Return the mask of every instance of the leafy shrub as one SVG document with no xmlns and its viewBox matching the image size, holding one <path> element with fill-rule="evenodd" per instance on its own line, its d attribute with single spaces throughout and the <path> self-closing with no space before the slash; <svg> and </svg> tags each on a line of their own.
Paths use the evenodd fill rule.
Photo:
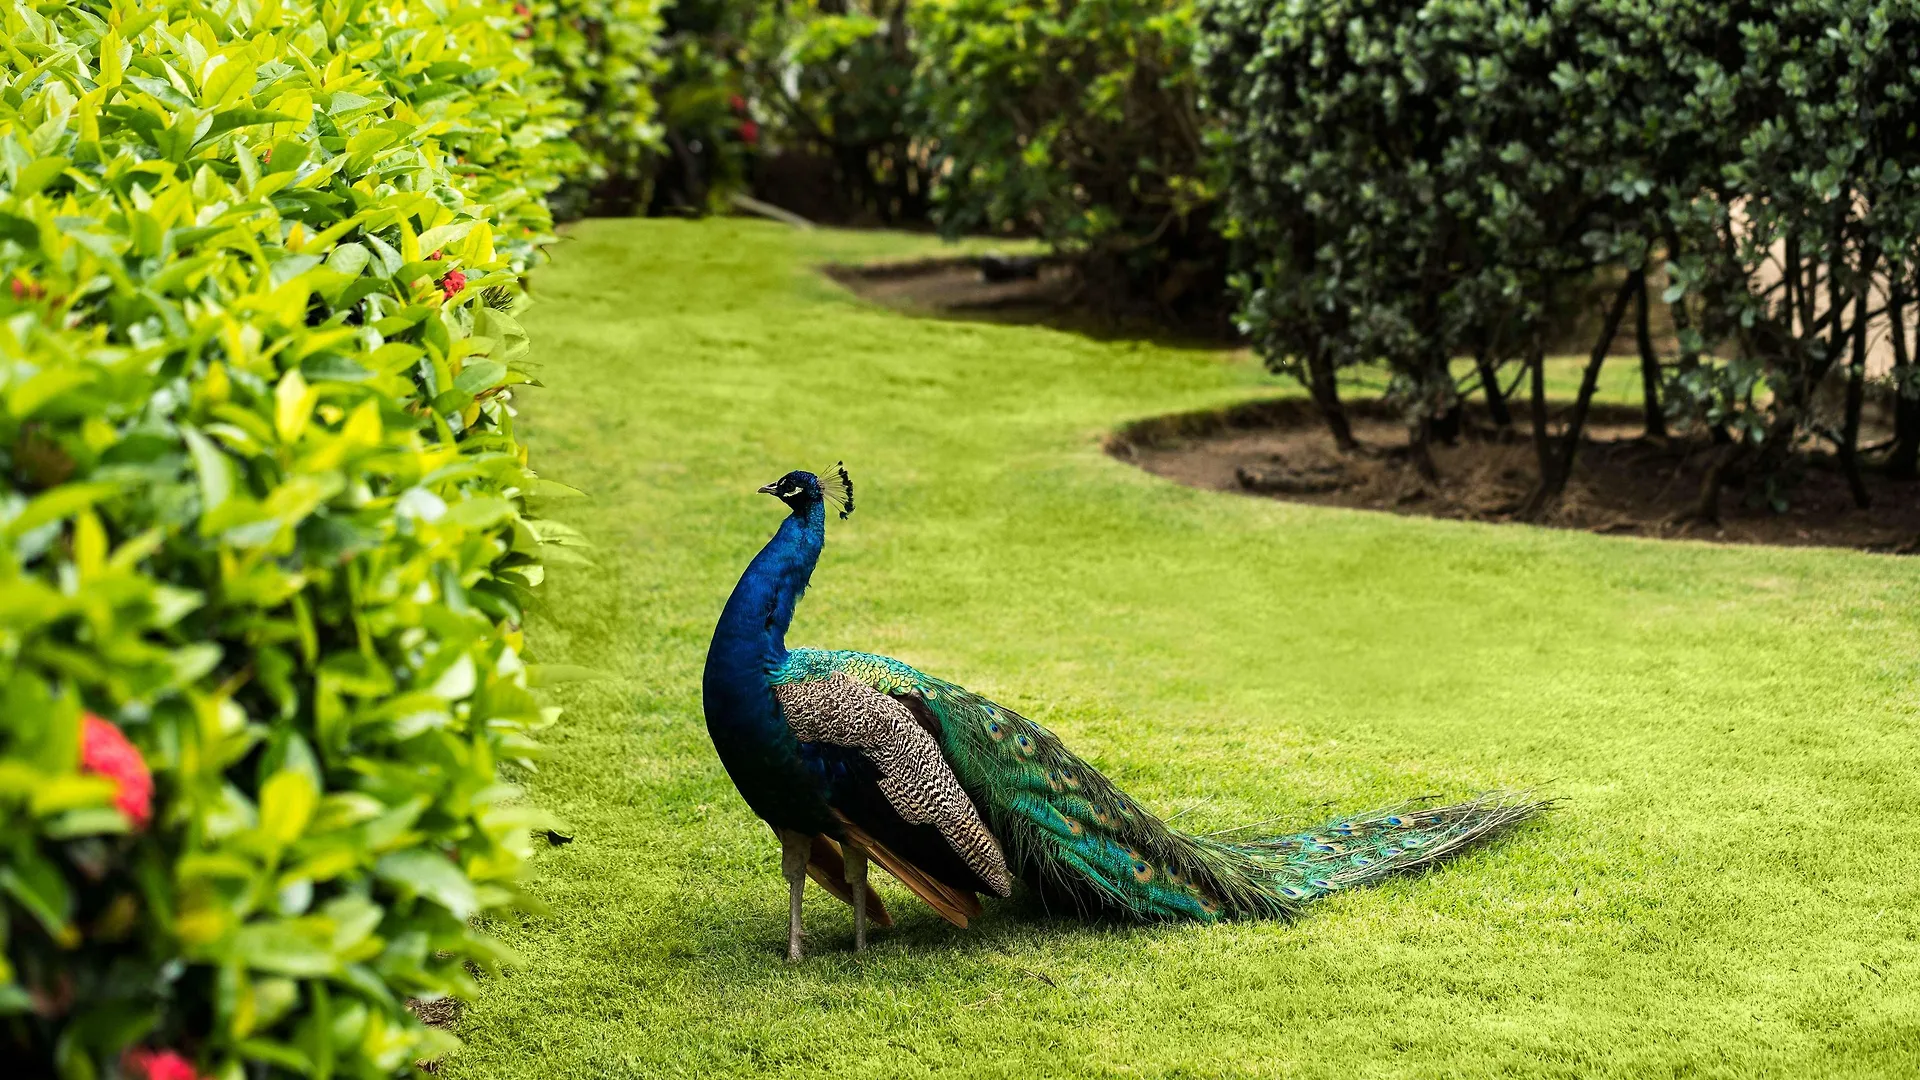
<svg viewBox="0 0 1920 1080">
<path fill-rule="evenodd" d="M 746 189 L 760 133 L 745 96 L 745 41 L 755 8 L 738 0 L 678 0 L 663 11 L 663 38 L 660 46 L 661 72 L 654 85 L 663 145 L 652 166 L 652 197 L 648 213 L 702 214 L 725 209 L 731 196 Z"/>
<path fill-rule="evenodd" d="M 570 139 L 582 158 L 577 170 L 550 200 L 559 216 L 570 219 L 588 215 L 619 216 L 644 210 L 651 198 L 651 182 L 661 138 L 653 86 L 663 67 L 658 52 L 662 24 L 659 0 L 542 0 L 514 7 L 526 24 L 517 32 L 532 42 L 537 65 L 558 75 L 560 91 L 574 110 Z"/>
<path fill-rule="evenodd" d="M 1333 372 L 1383 359 L 1395 373 L 1395 390 L 1407 402 L 1418 451 L 1434 422 L 1458 405 L 1449 365 L 1455 356 L 1476 355 L 1489 387 L 1501 362 L 1529 353 L 1558 309 L 1557 292 L 1619 255 L 1621 195 L 1609 189 L 1615 170 L 1593 160 L 1589 124 L 1610 122 L 1611 113 L 1590 120 L 1565 112 L 1552 76 L 1569 41 L 1562 16 L 1538 5 L 1337 2 L 1309 7 L 1222 0 L 1208 8 L 1207 64 L 1210 94 L 1227 115 L 1226 162 L 1233 228 L 1250 257 L 1243 281 L 1243 321 L 1274 367 L 1300 374 L 1338 424 Z"/>
<path fill-rule="evenodd" d="M 193 1069 L 204 1075 L 384 1075 L 445 1050 L 452 1037 L 419 1024 L 401 1002 L 469 990 L 468 962 L 490 968 L 508 955 L 468 919 L 526 901 L 514 883 L 537 815 L 496 772 L 527 757 L 545 716 L 529 692 L 517 621 L 552 529 L 524 512 L 537 484 L 512 428 L 527 341 L 511 314 L 520 272 L 549 232 L 542 196 L 565 165 L 561 110 L 511 34 L 519 20 L 492 0 L 340 0 L 315 7 L 278 0 L 127 0 L 40 6 L 5 0 L 9 55 L 0 72 L 0 666 L 0 1060 L 74 1077 Z"/>
<path fill-rule="evenodd" d="M 937 141 L 935 218 L 951 234 L 982 230 L 1035 232 L 1060 250 L 1081 256 L 1092 285 L 1121 305 L 1142 299 L 1191 316 L 1218 308 L 1227 250 L 1214 226 L 1206 147 L 1207 122 L 1199 111 L 1192 53 L 1198 30 L 1194 6 L 1185 0 L 926 0 L 912 12 L 922 58 L 916 91 L 929 133 Z"/>
<path fill-rule="evenodd" d="M 1717 3 L 1676 22 L 1666 36 L 1665 60 L 1692 70 L 1685 110 L 1675 110 L 1676 138 L 1687 147 L 1662 179 L 1671 191 L 1664 225 L 1671 238 L 1675 299 L 1688 298 L 1708 338 L 1724 341 L 1732 357 L 1725 365 L 1690 366 L 1675 383 L 1676 403 L 1732 430 L 1736 438 L 1719 467 L 1752 464 L 1771 484 L 1796 444 L 1817 438 L 1833 445 L 1861 506 L 1869 500 L 1860 476 L 1859 434 L 1868 343 L 1891 281 L 1896 304 L 1911 291 L 1920 225 L 1920 102 L 1910 75 L 1920 60 L 1920 11 L 1853 0 L 1793 0 L 1781 4 Z M 1822 409 L 1820 387 L 1835 378 L 1846 385 L 1838 411 Z M 1752 493 L 1785 506 L 1781 492 L 1761 489 Z M 1910 422 L 1904 436 L 1920 439 Z"/>
<path fill-rule="evenodd" d="M 750 96 L 768 117 L 767 147 L 828 165 L 827 184 L 838 193 L 836 215 L 893 223 L 925 221 L 931 184 L 928 157 L 917 121 L 909 108 L 916 56 L 909 31 L 908 0 L 882 0 L 868 5 L 840 0 L 799 0 L 795 3 L 763 6 L 752 24 L 746 51 Z M 784 202 L 792 193 L 768 189 L 764 195 Z"/>
<path fill-rule="evenodd" d="M 1631 304 L 1646 318 L 1649 275 L 1661 272 L 1681 348 L 1664 361 L 1641 334 L 1644 385 L 1677 419 L 1712 429 L 1732 446 L 1702 497 L 1708 517 L 1722 476 L 1742 460 L 1773 473 L 1795 442 L 1823 429 L 1813 407 L 1828 372 L 1845 368 L 1852 384 L 1831 438 L 1855 479 L 1864 350 L 1877 262 L 1906 266 L 1917 213 L 1913 94 L 1903 72 L 1920 59 L 1920 19 L 1861 0 L 1797 0 L 1784 6 L 1719 0 L 1618 0 L 1577 6 L 1530 0 L 1471 5 L 1442 0 L 1338 0 L 1323 4 L 1207 0 L 1203 52 L 1208 96 L 1221 112 L 1228 206 L 1242 256 L 1242 316 L 1271 365 L 1301 374 L 1338 426 L 1332 374 L 1346 365 L 1387 360 L 1412 408 L 1416 447 L 1457 400 L 1448 362 L 1470 353 L 1497 408 L 1495 367 L 1531 353 L 1543 474 L 1529 512 L 1540 513 L 1565 482 L 1606 350 Z M 1567 431 L 1550 453 L 1538 375 L 1543 324 L 1598 270 L 1615 284 Z M 1650 408 L 1649 431 L 1664 429 L 1659 409 Z"/>
</svg>

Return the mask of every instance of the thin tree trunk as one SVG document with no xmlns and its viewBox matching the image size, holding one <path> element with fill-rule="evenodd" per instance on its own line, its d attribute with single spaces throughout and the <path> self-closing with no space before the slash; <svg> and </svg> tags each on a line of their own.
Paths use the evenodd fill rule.
<svg viewBox="0 0 1920 1080">
<path fill-rule="evenodd" d="M 1601 333 L 1592 350 L 1572 412 L 1562 438 L 1562 446 L 1557 461 L 1549 460 L 1549 468 L 1543 470 L 1541 482 L 1522 509 L 1522 516 L 1530 520 L 1537 519 L 1562 493 L 1572 473 L 1600 371 L 1610 345 L 1618 331 L 1627 307 L 1639 289 L 1645 272 L 1636 269 L 1626 277 L 1608 312 Z"/>
<path fill-rule="evenodd" d="M 1462 403 L 1454 392 L 1449 358 L 1444 351 L 1435 348 L 1430 351 L 1427 361 L 1426 380 L 1430 388 L 1442 388 L 1450 400 L 1446 409 L 1438 413 L 1429 413 L 1426 428 L 1429 442 L 1435 439 L 1448 445 L 1456 444 L 1462 427 L 1463 415 Z"/>
<path fill-rule="evenodd" d="M 1339 450 L 1347 453 L 1359 448 L 1339 396 L 1333 366 L 1321 353 L 1308 358 L 1308 388 Z"/>
<path fill-rule="evenodd" d="M 1645 436 L 1650 439 L 1665 440 L 1667 433 L 1660 393 L 1661 365 L 1654 348 L 1650 328 L 1650 289 L 1643 274 L 1636 302 L 1636 336 L 1641 364 L 1641 377 L 1643 393 Z"/>
<path fill-rule="evenodd" d="M 1894 361 L 1895 407 L 1895 444 L 1888 460 L 1888 473 L 1898 479 L 1913 479 L 1920 475 L 1920 397 L 1912 396 L 1920 391 L 1920 385 L 1913 385 L 1913 372 L 1906 333 L 1905 314 L 1906 293 L 1904 288 L 1897 288 L 1892 291 L 1889 301 L 1889 314 Z"/>
<path fill-rule="evenodd" d="M 1437 467 L 1432 457 L 1431 449 L 1434 421 L 1432 416 L 1423 413 L 1409 431 L 1409 447 L 1411 459 L 1419 475 L 1428 483 L 1437 483 L 1439 479 Z"/>
<path fill-rule="evenodd" d="M 1422 478 L 1429 483 L 1437 483 L 1439 479 L 1437 466 L 1432 456 L 1431 447 L 1436 437 L 1450 443 L 1457 432 L 1457 400 L 1448 412 L 1436 415 L 1432 410 L 1431 392 L 1442 385 L 1450 392 L 1452 388 L 1451 377 L 1445 354 L 1431 347 L 1424 361 L 1425 367 L 1422 374 L 1425 382 L 1421 395 L 1420 415 L 1409 430 L 1409 449 L 1413 463 Z M 1430 298 L 1428 305 L 1430 310 L 1433 305 Z"/>
<path fill-rule="evenodd" d="M 1862 509 L 1870 507 L 1872 500 L 1862 478 L 1858 458 L 1858 440 L 1862 409 L 1866 360 L 1866 337 L 1870 289 L 1863 285 L 1857 292 L 1854 306 L 1856 321 L 1853 329 L 1842 435 L 1839 455 L 1842 468 L 1856 506 Z"/>
<path fill-rule="evenodd" d="M 1690 518 L 1713 524 L 1720 523 L 1720 493 L 1728 474 L 1744 455 L 1745 444 L 1729 442 L 1712 450 L 1713 458 L 1702 481 L 1694 509 L 1690 514 L 1682 515 L 1681 521 Z"/>
<path fill-rule="evenodd" d="M 1544 383 L 1544 344 L 1536 337 L 1527 360 L 1530 380 L 1530 412 L 1532 440 L 1537 458 L 1538 481 L 1536 487 L 1544 485 L 1545 479 L 1552 469 L 1552 450 L 1548 429 L 1548 422 Z"/>
<path fill-rule="evenodd" d="M 1810 303 L 1809 290 L 1802 282 L 1798 240 L 1796 236 L 1789 236 L 1784 244 L 1783 267 L 1783 304 L 1787 329 L 1790 334 L 1797 334 L 1811 319 L 1811 310 L 1795 308 L 1797 300 L 1803 307 Z"/>
<path fill-rule="evenodd" d="M 1498 428 L 1507 429 L 1512 426 L 1512 415 L 1498 382 L 1498 374 L 1491 360 L 1488 347 L 1483 346 L 1475 355 L 1475 362 L 1486 398 L 1490 417 Z"/>
</svg>

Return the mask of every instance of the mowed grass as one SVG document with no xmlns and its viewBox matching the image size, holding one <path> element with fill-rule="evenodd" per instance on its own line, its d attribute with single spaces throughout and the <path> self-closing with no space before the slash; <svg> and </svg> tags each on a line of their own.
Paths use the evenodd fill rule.
<svg viewBox="0 0 1920 1080">
<path fill-rule="evenodd" d="M 1845 552 L 1664 543 L 1313 508 L 1179 488 L 1102 455 L 1099 437 L 1126 420 L 1280 392 L 1243 356 L 1082 338 L 1048 330 L 910 318 L 860 303 L 809 269 L 825 260 L 911 255 L 931 241 L 745 222 L 584 223 L 537 278 L 532 330 L 548 387 L 523 398 L 535 466 L 590 495 L 549 509 L 596 542 L 596 569 L 554 568 L 529 636 L 540 660 L 599 668 L 608 681 L 567 685 L 531 797 L 565 817 L 576 841 L 540 854 L 530 886 L 552 910 L 496 926 L 527 963 L 485 984 L 441 1073 L 455 1078 L 824 1075 L 839 1077 L 1911 1076 L 1920 1071 L 1920 588 L 1915 561 Z M 1290 828 L 1413 796 L 1532 786 L 1565 800 L 1550 816 L 1437 872 L 1318 902 L 1300 922 L 1191 926 L 1079 925 L 1017 902 L 993 903 L 971 931 L 951 930 L 890 880 L 882 887 L 901 922 L 853 957 L 850 910 L 810 889 L 808 960 L 783 962 L 786 901 L 774 837 L 734 792 L 704 733 L 698 684 L 711 627 L 731 586 L 783 513 L 756 485 L 845 458 L 858 482 L 859 512 L 835 524 L 792 642 L 883 651 L 984 692 L 1046 724 L 1135 795 L 1196 831 L 1271 818 Z"/>
</svg>

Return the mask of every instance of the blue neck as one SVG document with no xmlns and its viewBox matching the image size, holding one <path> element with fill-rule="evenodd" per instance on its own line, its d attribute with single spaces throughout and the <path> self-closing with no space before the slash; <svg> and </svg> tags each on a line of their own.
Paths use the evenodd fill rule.
<svg viewBox="0 0 1920 1080">
<path fill-rule="evenodd" d="M 755 813 L 778 827 L 809 833 L 831 828 L 831 820 L 820 790 L 772 692 L 769 677 L 787 658 L 785 634 L 819 557 L 824 541 L 824 507 L 816 503 L 805 516 L 790 515 L 751 563 L 735 587 L 714 632 L 703 678 L 704 707 L 709 733 L 731 777 Z"/>
<path fill-rule="evenodd" d="M 766 677 L 786 659 L 785 634 L 823 548 L 825 512 L 822 504 L 814 504 L 805 517 L 788 515 L 772 538 L 749 565 L 733 591 L 718 622 L 708 654 L 704 681 L 710 725 L 719 720 L 723 726 L 765 727 L 778 721 Z"/>
<path fill-rule="evenodd" d="M 733 591 L 716 628 L 713 645 L 740 660 L 753 659 L 762 676 L 786 660 L 787 651 L 784 640 L 798 602 L 805 591 L 824 545 L 824 505 L 815 503 L 805 518 L 792 514 L 783 520 L 773 537 L 749 565 Z"/>
</svg>

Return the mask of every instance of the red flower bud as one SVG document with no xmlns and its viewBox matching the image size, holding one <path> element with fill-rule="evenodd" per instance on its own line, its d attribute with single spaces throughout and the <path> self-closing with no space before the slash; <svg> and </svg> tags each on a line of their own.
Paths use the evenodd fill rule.
<svg viewBox="0 0 1920 1080">
<path fill-rule="evenodd" d="M 740 95 L 736 94 L 731 96 L 729 103 L 731 109 L 736 113 L 744 113 L 747 106 L 746 100 Z"/>
<path fill-rule="evenodd" d="M 270 163 L 272 159 L 273 149 L 272 147 L 268 147 L 263 152 L 261 156 L 262 163 Z"/>
<path fill-rule="evenodd" d="M 750 146 L 757 143 L 758 133 L 758 124 L 749 119 L 741 122 L 739 126 L 739 134 L 743 142 Z"/>
<path fill-rule="evenodd" d="M 437 250 L 427 256 L 427 259 L 431 261 L 438 261 L 443 259 L 444 255 L 443 251 Z"/>
<path fill-rule="evenodd" d="M 152 818 L 152 777 L 139 752 L 115 725 L 91 713 L 83 715 L 82 742 L 82 767 L 85 772 L 107 777 L 116 783 L 115 804 L 136 828 L 144 828 Z"/>
<path fill-rule="evenodd" d="M 516 3 L 513 9 L 515 13 L 523 18 L 527 18 L 531 16 L 530 8 L 525 3 Z"/>
<path fill-rule="evenodd" d="M 122 1058 L 122 1071 L 135 1080 L 199 1080 L 198 1076 L 190 1062 L 174 1050 L 161 1050 L 131 1049 Z"/>
<path fill-rule="evenodd" d="M 451 299 L 465 288 L 467 281 L 466 275 L 460 269 L 452 269 L 439 279 L 439 285 L 446 299 Z"/>
</svg>

